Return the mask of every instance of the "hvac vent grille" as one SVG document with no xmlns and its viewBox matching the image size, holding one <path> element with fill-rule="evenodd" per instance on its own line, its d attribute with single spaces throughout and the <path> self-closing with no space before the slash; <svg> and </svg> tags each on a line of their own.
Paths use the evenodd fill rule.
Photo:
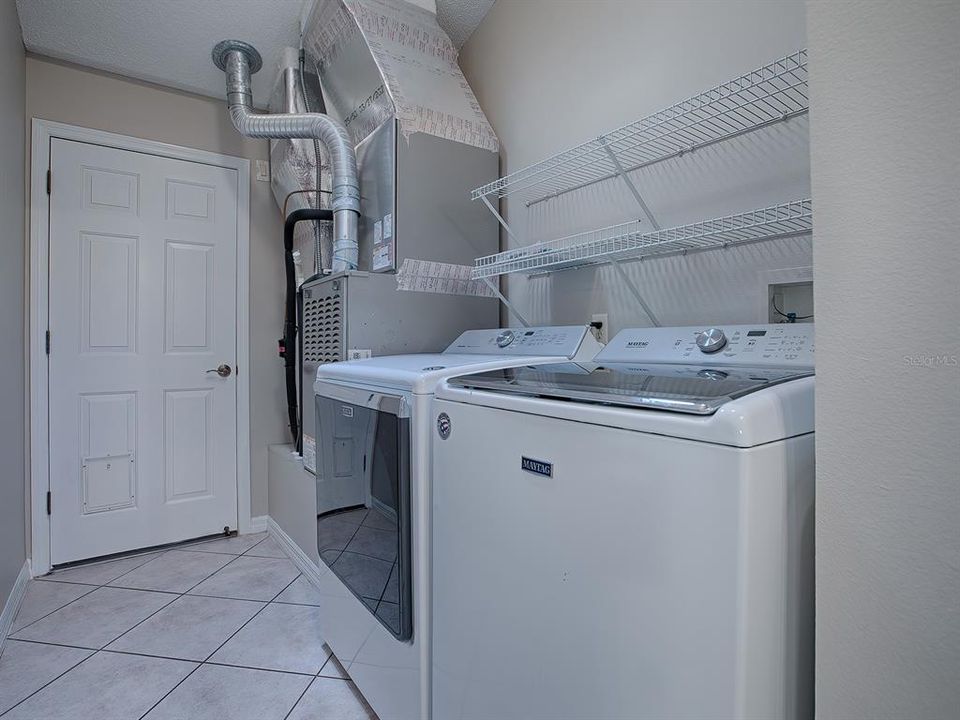
<svg viewBox="0 0 960 720">
<path fill-rule="evenodd" d="M 341 348 L 342 328 L 342 299 L 339 290 L 324 294 L 322 290 L 315 290 L 313 297 L 305 299 L 303 310 L 303 361 L 307 363 L 321 364 L 343 360 Z"/>
</svg>

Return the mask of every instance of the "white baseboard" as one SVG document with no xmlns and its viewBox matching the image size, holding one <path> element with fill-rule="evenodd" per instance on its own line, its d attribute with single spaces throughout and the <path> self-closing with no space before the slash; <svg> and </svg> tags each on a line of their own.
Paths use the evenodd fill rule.
<svg viewBox="0 0 960 720">
<path fill-rule="evenodd" d="M 12 588 L 0 615 L 0 654 L 2 652 L 5 641 L 11 629 L 23 599 L 30 576 L 30 564 L 28 559 L 23 565 Z"/>
<path fill-rule="evenodd" d="M 291 560 L 311 583 L 318 587 L 321 574 L 321 570 L 275 521 L 267 516 L 267 531 L 281 546 Z"/>
<path fill-rule="evenodd" d="M 265 515 L 263 516 L 259 516 L 251 517 L 250 524 L 250 533 L 253 534 L 267 531 L 269 517 Z"/>
</svg>

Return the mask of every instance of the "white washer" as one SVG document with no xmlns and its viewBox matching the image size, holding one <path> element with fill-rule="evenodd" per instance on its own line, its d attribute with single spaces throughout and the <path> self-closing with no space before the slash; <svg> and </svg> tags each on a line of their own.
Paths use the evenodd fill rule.
<svg viewBox="0 0 960 720">
<path fill-rule="evenodd" d="M 581 720 L 812 718 L 814 422 L 813 325 L 787 325 L 624 330 L 594 360 L 600 367 L 587 376 L 527 368 L 454 377 L 438 387 L 434 407 L 434 442 L 433 491 L 433 718 L 448 720 Z"/>
<path fill-rule="evenodd" d="M 530 364 L 589 362 L 601 348 L 586 326 L 466 331 L 442 353 L 389 356 L 320 366 L 314 386 L 317 424 L 318 547 L 321 560 L 322 621 L 324 637 L 382 720 L 419 720 L 429 717 L 430 693 L 429 624 L 430 459 L 433 430 L 431 407 L 435 386 L 446 377 L 474 370 L 495 369 Z"/>
</svg>

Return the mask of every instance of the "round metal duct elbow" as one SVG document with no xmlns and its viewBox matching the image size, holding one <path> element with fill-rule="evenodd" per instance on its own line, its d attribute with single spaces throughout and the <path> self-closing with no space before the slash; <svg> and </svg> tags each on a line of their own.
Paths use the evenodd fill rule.
<svg viewBox="0 0 960 720">
<path fill-rule="evenodd" d="M 226 73 L 226 89 L 228 106 L 231 119 L 238 132 L 251 138 L 288 139 L 316 139 L 325 146 L 330 156 L 332 176 L 333 244 L 333 271 L 357 269 L 359 252 L 358 231 L 360 196 L 356 154 L 346 126 L 327 115 L 314 113 L 278 114 L 262 114 L 254 112 L 250 77 L 262 67 L 261 55 L 252 46 L 241 41 L 227 40 L 217 44 L 212 53 L 213 62 Z"/>
</svg>

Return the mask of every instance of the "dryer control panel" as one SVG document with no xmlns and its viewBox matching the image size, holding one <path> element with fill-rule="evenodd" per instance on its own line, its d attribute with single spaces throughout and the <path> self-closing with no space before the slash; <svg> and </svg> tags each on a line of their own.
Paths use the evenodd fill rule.
<svg viewBox="0 0 960 720">
<path fill-rule="evenodd" d="M 624 329 L 595 357 L 595 362 L 602 364 L 643 362 L 721 366 L 733 365 L 814 368 L 814 324 L 726 325 L 691 327 Z"/>
<path fill-rule="evenodd" d="M 600 347 L 586 325 L 577 326 L 557 326 L 470 330 L 462 333 L 443 353 L 516 356 L 553 356 L 566 358 L 591 360 Z"/>
</svg>

